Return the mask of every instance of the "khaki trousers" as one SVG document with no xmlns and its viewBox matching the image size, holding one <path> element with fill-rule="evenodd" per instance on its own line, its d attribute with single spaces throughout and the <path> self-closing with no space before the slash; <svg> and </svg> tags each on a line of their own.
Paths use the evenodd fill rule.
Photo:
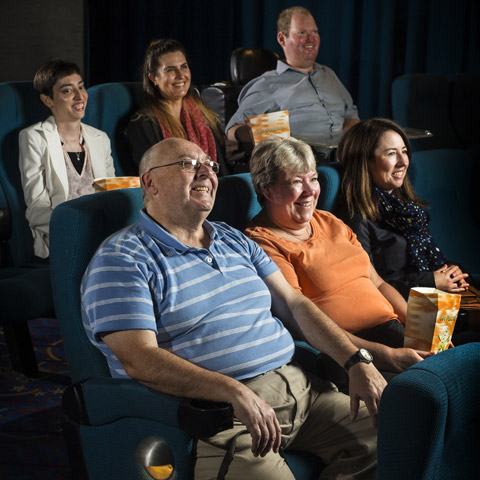
<svg viewBox="0 0 480 480">
<path fill-rule="evenodd" d="M 322 459 L 327 466 L 322 472 L 319 479 L 376 479 L 376 433 L 366 407 L 362 404 L 356 420 L 350 420 L 350 398 L 336 390 L 332 384 L 305 373 L 295 364 L 290 364 L 245 382 L 256 394 L 274 408 L 282 430 L 282 445 L 285 450 L 299 450 L 313 453 Z M 226 480 L 295 480 L 284 459 L 279 455 L 271 452 L 264 457 L 254 457 L 251 451 L 251 436 L 247 433 L 237 437 L 234 457 L 230 465 L 226 476 Z M 239 432 L 246 427 L 236 420 L 234 427 L 207 439 L 197 440 L 197 459 L 195 469 L 195 480 L 212 480 L 216 478 L 230 440 Z"/>
</svg>

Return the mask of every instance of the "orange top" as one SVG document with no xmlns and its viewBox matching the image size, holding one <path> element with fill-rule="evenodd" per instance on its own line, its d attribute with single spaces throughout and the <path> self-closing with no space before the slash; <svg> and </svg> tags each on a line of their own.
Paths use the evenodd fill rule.
<svg viewBox="0 0 480 480">
<path fill-rule="evenodd" d="M 312 227 L 312 236 L 309 240 L 298 243 L 279 237 L 266 228 L 255 226 L 255 218 L 251 221 L 245 233 L 262 247 L 278 266 L 289 283 L 313 301 L 320 309 L 345 330 L 352 333 L 378 325 L 392 319 L 398 318 L 390 304 L 372 282 L 369 275 L 370 263 L 368 255 L 361 246 L 352 230 L 336 217 L 328 212 L 316 210 L 310 222 Z"/>
</svg>

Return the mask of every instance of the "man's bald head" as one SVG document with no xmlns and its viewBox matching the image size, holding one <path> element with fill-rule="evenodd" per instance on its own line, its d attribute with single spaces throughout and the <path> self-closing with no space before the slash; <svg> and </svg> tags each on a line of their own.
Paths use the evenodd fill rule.
<svg viewBox="0 0 480 480">
<path fill-rule="evenodd" d="M 172 162 L 172 158 L 175 159 L 178 155 L 178 151 L 180 151 L 183 145 L 191 143 L 189 141 L 179 138 L 173 137 L 161 141 L 149 148 L 143 155 L 140 161 L 139 168 L 140 183 L 143 195 L 144 204 L 146 204 L 148 200 L 148 196 L 142 179 L 142 175 L 150 170 L 151 168 Z"/>
<path fill-rule="evenodd" d="M 173 137 L 161 141 L 149 148 L 142 157 L 139 166 L 139 174 L 140 176 L 154 166 L 169 163 L 169 160 L 174 152 L 181 148 L 182 144 L 189 143 L 187 140 Z"/>
</svg>

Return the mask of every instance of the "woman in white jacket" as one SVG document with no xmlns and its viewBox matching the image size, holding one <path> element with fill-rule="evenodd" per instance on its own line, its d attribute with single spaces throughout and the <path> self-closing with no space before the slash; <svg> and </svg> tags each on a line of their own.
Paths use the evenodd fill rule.
<svg viewBox="0 0 480 480">
<path fill-rule="evenodd" d="M 51 111 L 51 115 L 44 121 L 33 125 L 21 131 L 19 135 L 19 163 L 26 206 L 26 216 L 33 234 L 35 255 L 45 259 L 49 254 L 49 222 L 52 211 L 60 203 L 95 191 L 93 185 L 94 178 L 111 177 L 115 175 L 109 137 L 102 131 L 81 123 L 85 113 L 88 96 L 79 68 L 76 64 L 59 59 L 55 59 L 42 66 L 35 74 L 33 85 L 41 100 Z"/>
</svg>

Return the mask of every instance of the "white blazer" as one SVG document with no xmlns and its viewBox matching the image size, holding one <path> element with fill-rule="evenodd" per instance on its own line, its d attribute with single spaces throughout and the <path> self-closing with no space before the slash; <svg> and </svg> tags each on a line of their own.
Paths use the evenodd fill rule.
<svg viewBox="0 0 480 480">
<path fill-rule="evenodd" d="M 59 204 L 67 200 L 69 190 L 65 161 L 60 139 L 54 117 L 50 116 L 44 121 L 33 125 L 19 132 L 19 164 L 22 184 L 26 206 L 26 217 L 29 223 L 34 240 L 34 251 L 37 256 L 44 258 L 49 256 L 49 224 L 52 211 Z M 94 178 L 109 177 L 115 176 L 110 141 L 106 133 L 87 125 L 81 124 L 83 138 L 89 150 L 93 170 Z"/>
</svg>

